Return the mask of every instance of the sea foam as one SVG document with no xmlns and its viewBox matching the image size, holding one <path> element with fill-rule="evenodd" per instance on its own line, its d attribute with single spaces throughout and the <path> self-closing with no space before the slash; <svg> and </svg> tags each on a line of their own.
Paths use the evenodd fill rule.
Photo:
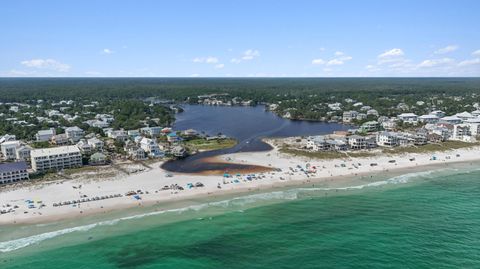
<svg viewBox="0 0 480 269">
<path fill-rule="evenodd" d="M 85 232 L 97 227 L 102 226 L 115 225 L 121 221 L 125 221 L 174 212 L 181 213 L 187 211 L 200 211 L 210 207 L 219 207 L 223 208 L 236 207 L 241 207 L 261 201 L 290 200 L 294 200 L 298 199 L 298 195 L 303 192 L 325 191 L 346 190 L 357 190 L 372 187 L 377 187 L 389 184 L 403 184 L 409 182 L 410 179 L 420 177 L 427 177 L 439 170 L 432 170 L 430 171 L 410 173 L 393 177 L 382 181 L 377 181 L 361 185 L 332 188 L 296 188 L 287 190 L 247 195 L 230 199 L 188 206 L 182 208 L 157 211 L 109 220 L 86 225 L 63 229 L 8 241 L 0 242 L 0 252 L 9 252 L 33 245 L 49 239 L 75 232 Z"/>
</svg>

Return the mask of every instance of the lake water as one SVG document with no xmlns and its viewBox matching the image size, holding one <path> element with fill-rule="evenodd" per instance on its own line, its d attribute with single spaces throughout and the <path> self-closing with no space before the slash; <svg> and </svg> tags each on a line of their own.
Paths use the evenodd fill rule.
<svg viewBox="0 0 480 269">
<path fill-rule="evenodd" d="M 208 106 L 196 105 L 186 105 L 183 113 L 176 114 L 176 121 L 173 127 L 176 130 L 194 129 L 200 132 L 204 132 L 209 135 L 216 135 L 220 133 L 233 138 L 237 139 L 239 143 L 233 148 L 207 152 L 196 154 L 187 158 L 166 163 L 162 168 L 171 171 L 188 173 L 208 171 L 214 170 L 218 171 L 234 169 L 249 168 L 252 166 L 218 163 L 209 163 L 207 164 L 201 161 L 206 158 L 223 154 L 239 152 L 263 151 L 271 149 L 269 145 L 261 141 L 262 138 L 271 137 L 305 136 L 312 135 L 327 134 L 339 130 L 346 130 L 351 127 L 342 124 L 334 123 L 303 121 L 294 121 L 282 118 L 269 111 L 265 111 L 265 106 L 245 107 Z"/>
</svg>

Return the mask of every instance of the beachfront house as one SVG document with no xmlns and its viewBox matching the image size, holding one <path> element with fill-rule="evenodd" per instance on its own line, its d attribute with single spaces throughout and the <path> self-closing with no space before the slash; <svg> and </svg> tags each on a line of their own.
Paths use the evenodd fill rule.
<svg viewBox="0 0 480 269">
<path fill-rule="evenodd" d="M 454 140 L 462 141 L 467 142 L 472 142 L 476 139 L 472 136 L 471 130 L 471 126 L 468 124 L 455 124 L 453 129 L 453 133 L 451 139 Z"/>
<path fill-rule="evenodd" d="M 89 164 L 94 165 L 103 165 L 107 163 L 107 156 L 105 154 L 98 152 L 90 156 L 89 163 Z"/>
<path fill-rule="evenodd" d="M 416 114 L 412 113 L 403 113 L 399 115 L 398 114 L 397 118 L 405 123 L 416 124 L 418 121 L 418 116 Z"/>
<path fill-rule="evenodd" d="M 399 138 L 397 134 L 398 133 L 388 132 L 384 131 L 386 132 L 379 132 L 376 137 L 376 141 L 377 145 L 387 147 L 394 147 L 399 145 Z"/>
<path fill-rule="evenodd" d="M 149 157 L 156 158 L 160 158 L 164 157 L 165 154 L 164 153 L 160 148 L 158 144 L 152 139 L 144 137 L 139 142 L 141 148 L 147 153 Z"/>
<path fill-rule="evenodd" d="M 51 148 L 35 149 L 31 150 L 31 161 L 32 169 L 36 172 L 41 172 L 51 170 L 60 170 L 68 168 L 81 167 L 82 165 L 82 156 L 80 150 L 77 146 L 63 146 L 59 147 Z"/>
<path fill-rule="evenodd" d="M 347 140 L 349 148 L 353 150 L 359 150 L 366 149 L 367 147 L 367 145 L 366 140 L 364 136 L 354 135 L 347 137 Z"/>
<path fill-rule="evenodd" d="M 90 154 L 92 151 L 92 147 L 88 142 L 83 139 L 81 139 L 76 145 L 80 150 L 82 154 Z"/>
<path fill-rule="evenodd" d="M 348 145 L 346 141 L 341 139 L 333 139 L 331 140 L 327 140 L 326 143 L 327 143 L 330 150 L 340 151 L 344 151 L 348 150 Z"/>
<path fill-rule="evenodd" d="M 97 151 L 103 151 L 104 146 L 104 142 L 101 140 L 95 137 L 94 137 L 87 140 L 87 143 L 91 146 L 92 150 Z"/>
<path fill-rule="evenodd" d="M 72 141 L 74 143 L 79 141 L 84 135 L 84 131 L 80 128 L 76 126 L 72 126 L 74 127 L 69 127 L 65 129 L 65 133 L 68 139 Z"/>
<path fill-rule="evenodd" d="M 447 124 L 428 124 L 424 126 L 428 131 L 429 136 L 430 135 L 432 134 L 436 135 L 434 136 L 429 137 L 429 141 L 438 141 L 438 140 L 442 141 L 442 142 L 447 140 L 451 137 L 453 130 L 453 125 Z"/>
<path fill-rule="evenodd" d="M 309 149 L 313 151 L 322 151 L 329 150 L 329 147 L 324 136 L 312 136 L 307 139 L 307 143 L 306 145 L 307 149 Z"/>
<path fill-rule="evenodd" d="M 131 141 L 127 141 L 124 147 L 124 149 L 127 154 L 127 156 L 133 160 L 145 160 L 146 158 L 146 154 L 144 150 L 140 147 L 135 144 L 135 143 Z"/>
<path fill-rule="evenodd" d="M 27 180 L 29 179 L 29 175 L 27 171 L 27 166 L 26 162 L 22 161 L 18 162 L 8 163 L 0 163 L 0 184 L 5 184 L 17 182 L 23 180 Z"/>
<path fill-rule="evenodd" d="M 54 128 L 53 128 L 46 130 L 42 130 L 38 131 L 36 135 L 35 136 L 37 142 L 45 142 L 50 141 L 52 137 L 56 134 L 56 132 Z"/>
</svg>

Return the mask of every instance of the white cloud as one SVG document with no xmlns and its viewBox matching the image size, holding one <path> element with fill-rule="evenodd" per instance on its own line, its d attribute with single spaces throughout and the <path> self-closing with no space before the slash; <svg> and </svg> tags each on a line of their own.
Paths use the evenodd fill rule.
<svg viewBox="0 0 480 269">
<path fill-rule="evenodd" d="M 441 59 L 429 59 L 425 60 L 418 65 L 418 67 L 433 67 L 445 65 L 450 64 L 454 62 L 454 60 L 450 58 L 443 58 Z"/>
<path fill-rule="evenodd" d="M 221 63 L 216 65 L 215 66 L 216 69 L 221 69 L 225 67 L 225 65 Z"/>
<path fill-rule="evenodd" d="M 317 65 L 321 65 L 325 64 L 325 61 L 322 59 L 314 59 L 313 61 L 312 59 L 312 64 Z"/>
<path fill-rule="evenodd" d="M 102 50 L 102 53 L 105 54 L 112 54 L 115 52 L 113 50 L 106 48 Z"/>
<path fill-rule="evenodd" d="M 445 54 L 451 52 L 452 52 L 458 49 L 458 46 L 456 45 L 450 45 L 439 49 L 434 52 L 436 54 Z"/>
<path fill-rule="evenodd" d="M 215 64 L 219 62 L 219 61 L 217 57 L 209 56 L 207 57 L 197 57 L 192 60 L 194 63 L 198 63 Z"/>
<path fill-rule="evenodd" d="M 459 63 L 458 65 L 463 67 L 464 66 L 468 66 L 480 64 L 480 58 L 474 58 L 476 59 L 465 60 Z"/>
<path fill-rule="evenodd" d="M 331 59 L 333 60 L 329 60 L 326 64 L 327 66 L 336 65 L 343 65 L 344 63 L 344 61 L 337 59 Z"/>
<path fill-rule="evenodd" d="M 351 60 L 353 58 L 352 57 L 347 55 L 343 52 L 339 51 L 337 51 L 334 53 L 335 57 L 329 60 L 324 60 L 319 58 L 315 59 L 312 60 L 312 64 L 315 65 L 324 65 L 331 66 L 338 65 L 342 65 L 347 61 Z"/>
<path fill-rule="evenodd" d="M 248 61 L 260 56 L 260 52 L 258 50 L 254 50 L 250 49 L 248 50 L 246 50 L 243 55 L 242 60 Z"/>
<path fill-rule="evenodd" d="M 194 73 L 196 74 L 191 74 L 190 77 L 200 77 L 200 74 Z"/>
<path fill-rule="evenodd" d="M 343 61 L 348 61 L 352 59 L 352 57 L 350 56 L 344 56 L 337 58 L 338 60 Z"/>
<path fill-rule="evenodd" d="M 71 67 L 67 64 L 62 63 L 57 61 L 53 59 L 33 59 L 31 60 L 25 60 L 21 62 L 21 64 L 27 67 L 34 68 L 51 70 L 61 72 L 68 72 L 70 68 Z"/>
<path fill-rule="evenodd" d="M 398 48 L 394 48 L 394 49 L 389 50 L 379 55 L 378 54 L 378 58 L 384 58 L 382 59 L 389 58 L 393 58 L 403 56 L 404 54 L 403 50 L 402 50 Z"/>
<path fill-rule="evenodd" d="M 242 63 L 240 62 L 244 61 L 249 61 L 254 59 L 260 56 L 260 52 L 258 50 L 248 49 L 242 54 L 240 58 L 233 58 L 229 61 L 236 64 Z"/>
<path fill-rule="evenodd" d="M 480 49 L 478 50 L 477 50 L 473 52 L 472 53 L 473 56 L 480 56 Z"/>
<path fill-rule="evenodd" d="M 207 57 L 205 60 L 206 63 L 209 64 L 214 64 L 218 63 L 218 58 L 214 57 Z"/>
</svg>

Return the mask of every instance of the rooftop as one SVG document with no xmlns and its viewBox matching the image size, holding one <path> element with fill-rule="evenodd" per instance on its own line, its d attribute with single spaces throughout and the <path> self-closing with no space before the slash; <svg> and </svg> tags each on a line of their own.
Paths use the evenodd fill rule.
<svg viewBox="0 0 480 269">
<path fill-rule="evenodd" d="M 80 149 L 76 146 L 62 146 L 60 147 L 36 149 L 35 149 L 31 151 L 31 156 L 32 158 L 40 156 L 61 154 L 80 152 Z"/>
<path fill-rule="evenodd" d="M 0 173 L 6 173 L 21 170 L 25 170 L 27 169 L 27 165 L 26 162 L 22 161 L 21 162 L 5 163 L 0 163 Z"/>
</svg>

